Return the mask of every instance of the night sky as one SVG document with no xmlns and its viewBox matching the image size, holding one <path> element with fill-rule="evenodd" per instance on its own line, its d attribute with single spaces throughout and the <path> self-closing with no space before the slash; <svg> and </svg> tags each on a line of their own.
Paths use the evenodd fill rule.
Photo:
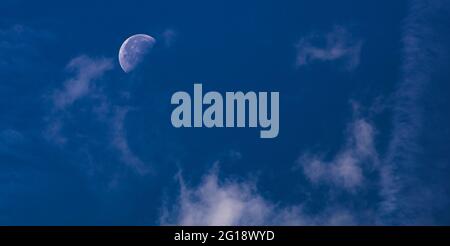
<svg viewBox="0 0 450 246">
<path fill-rule="evenodd" d="M 99 1 L 46 1 L 2 0 L 0 4 L 0 225 L 450 225 L 450 0 L 355 1 L 277 1 L 273 0 L 225 1 Z M 277 138 L 261 139 L 259 128 L 174 128 L 171 123 L 171 96 L 179 90 L 192 94 L 195 83 L 202 83 L 204 92 L 280 92 L 280 129 Z M 119 66 L 118 53 L 123 41 L 135 34 L 151 35 L 156 41 L 133 70 L 127 73 Z"/>
</svg>

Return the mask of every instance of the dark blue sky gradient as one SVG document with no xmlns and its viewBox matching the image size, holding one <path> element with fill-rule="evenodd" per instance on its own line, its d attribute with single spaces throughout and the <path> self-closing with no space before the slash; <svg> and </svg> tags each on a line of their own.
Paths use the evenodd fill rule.
<svg viewBox="0 0 450 246">
<path fill-rule="evenodd" d="M 279 206 L 289 206 L 307 201 L 304 210 L 313 215 L 327 208 L 331 201 L 355 212 L 356 224 L 401 223 L 416 224 L 446 224 L 450 223 L 449 202 L 449 110 L 448 59 L 439 60 L 435 72 L 430 75 L 431 84 L 420 101 L 423 124 L 418 143 L 420 154 L 414 163 L 428 163 L 401 172 L 409 184 L 428 187 L 437 193 L 426 191 L 428 204 L 413 199 L 415 192 L 406 191 L 404 199 L 418 204 L 411 212 L 395 214 L 396 221 L 382 222 L 376 220 L 365 208 L 376 207 L 382 199 L 374 184 L 379 178 L 375 172 L 367 171 L 366 187 L 356 193 L 340 191 L 326 185 L 312 185 L 295 163 L 303 152 L 317 152 L 329 161 L 342 149 L 346 139 L 348 124 L 356 117 L 365 117 L 376 129 L 376 148 L 382 159 L 387 154 L 393 130 L 395 94 L 403 75 L 405 22 L 410 3 L 402 1 L 168 1 L 8 1 L 0 3 L 0 38 L 7 41 L 0 49 L 0 224 L 15 225 L 155 225 L 160 223 L 161 210 L 165 205 L 178 202 L 179 185 L 174 177 L 181 170 L 186 181 L 195 186 L 216 161 L 220 161 L 220 177 L 241 180 L 254 180 L 261 195 Z M 194 83 L 202 83 L 204 91 L 280 91 L 280 135 L 274 139 L 260 139 L 258 129 L 174 129 L 170 122 L 170 96 L 181 89 L 192 93 Z M 124 121 L 129 149 L 152 169 L 150 173 L 143 175 L 124 163 L 111 145 L 111 122 L 99 119 L 89 110 L 101 100 L 94 97 L 77 101 L 67 111 L 55 116 L 64 119 L 63 135 L 69 140 L 63 145 L 53 143 L 45 138 L 45 130 L 54 115 L 49 95 L 72 75 L 65 68 L 69 61 L 80 55 L 113 58 L 114 67 L 95 83 L 112 106 L 130 108 Z M 330 32 L 334 26 L 344 26 L 354 38 L 362 41 L 359 66 L 349 71 L 342 61 L 315 62 L 296 68 L 297 44 L 302 37 Z M 156 38 L 157 44 L 141 66 L 131 73 L 125 75 L 117 61 L 118 48 L 126 38 L 137 33 L 145 33 Z M 170 45 L 165 44 L 163 32 L 173 30 L 176 35 Z M 361 109 L 356 115 L 351 106 L 356 101 Z M 448 22 L 448 18 L 431 20 L 430 24 Z M 23 28 L 21 32 L 11 31 L 14 26 Z M 438 39 L 449 34 L 437 32 Z M 448 44 L 441 48 L 447 53 Z"/>
</svg>

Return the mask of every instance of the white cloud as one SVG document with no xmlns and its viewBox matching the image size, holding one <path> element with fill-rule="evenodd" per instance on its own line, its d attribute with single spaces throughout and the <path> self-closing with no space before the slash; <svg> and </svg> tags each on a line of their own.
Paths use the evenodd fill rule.
<svg viewBox="0 0 450 246">
<path fill-rule="evenodd" d="M 344 146 L 330 161 L 326 161 L 321 155 L 303 154 L 297 162 L 303 169 L 305 175 L 313 184 L 325 183 L 353 191 L 364 183 L 363 169 L 369 167 L 378 166 L 379 159 L 374 143 L 375 131 L 373 127 L 367 119 L 357 118 L 349 126 L 346 142 Z"/>
<path fill-rule="evenodd" d="M 188 187 L 179 173 L 178 180 L 180 184 L 180 194 L 174 207 L 164 207 L 160 219 L 162 224 L 187 225 L 196 226 L 200 225 L 215 226 L 246 225 L 346 225 L 355 224 L 354 219 L 348 211 L 334 208 L 329 208 L 321 213 L 313 215 L 305 215 L 302 204 L 293 206 L 282 207 L 264 198 L 258 191 L 254 182 L 229 179 L 222 181 L 219 179 L 217 167 L 205 175 L 201 183 L 196 187 Z"/>
<path fill-rule="evenodd" d="M 51 142 L 55 143 L 61 146 L 65 144 L 68 140 L 66 136 L 62 133 L 64 126 L 64 116 L 63 112 L 76 101 L 91 94 L 94 90 L 95 87 L 93 83 L 96 80 L 100 79 L 105 73 L 113 68 L 112 60 L 106 58 L 94 59 L 84 55 L 81 55 L 71 60 L 66 67 L 66 71 L 73 73 L 73 76 L 62 83 L 62 88 L 53 90 L 49 97 L 50 97 L 54 111 L 53 109 L 52 114 L 46 117 L 47 126 L 43 131 L 44 138 Z"/>
<path fill-rule="evenodd" d="M 255 188 L 253 184 L 249 183 L 241 183 L 230 181 L 221 184 L 217 175 L 217 171 L 215 170 L 205 176 L 201 184 L 196 188 L 188 188 L 181 177 L 179 177 L 180 187 L 180 193 L 178 207 L 175 208 L 175 220 L 171 223 L 182 225 L 258 225 L 263 224 L 267 216 L 272 210 L 273 205 L 269 203 L 261 197 L 255 193 Z"/>
<path fill-rule="evenodd" d="M 112 129 L 113 133 L 112 142 L 113 146 L 118 150 L 121 158 L 124 163 L 136 170 L 139 174 L 143 175 L 148 173 L 149 169 L 142 160 L 133 153 L 129 146 L 127 138 L 127 134 L 125 126 L 125 120 L 126 116 L 129 111 L 129 108 L 116 108 L 114 117 L 111 122 L 112 124 Z"/>
<path fill-rule="evenodd" d="M 180 186 L 180 194 L 174 206 L 165 206 L 160 218 L 162 224 L 190 225 L 352 225 L 370 223 L 378 223 L 378 204 L 370 208 L 358 208 L 357 203 L 350 200 L 346 203 L 335 199 L 336 191 L 346 191 L 347 196 L 359 196 L 360 192 L 367 192 L 367 186 L 374 184 L 366 181 L 364 175 L 373 171 L 382 172 L 379 155 L 375 147 L 376 130 L 369 120 L 361 116 L 359 112 L 358 104 L 354 103 L 354 117 L 346 132 L 346 140 L 340 151 L 329 160 L 319 155 L 305 154 L 301 155 L 296 165 L 301 167 L 308 180 L 314 185 L 321 184 L 330 188 L 330 193 L 323 198 L 325 206 L 312 213 L 305 208 L 310 208 L 311 202 L 306 196 L 303 201 L 289 205 L 282 206 L 278 203 L 267 199 L 258 190 L 255 182 L 247 180 L 226 179 L 220 180 L 217 167 L 205 175 L 198 186 L 190 186 L 185 183 L 181 175 L 177 175 Z M 366 218 L 360 218 L 361 213 L 367 214 Z M 378 182 L 374 185 L 378 187 Z"/>
<path fill-rule="evenodd" d="M 52 96 L 55 108 L 60 110 L 65 108 L 84 96 L 86 96 L 92 89 L 94 81 L 102 77 L 105 72 L 113 68 L 112 60 L 106 58 L 94 59 L 84 55 L 77 57 L 70 61 L 66 68 L 69 71 L 74 73 L 74 76 L 64 81 L 62 89 L 55 90 Z"/>
<path fill-rule="evenodd" d="M 359 65 L 362 42 L 360 39 L 355 39 L 343 26 L 335 26 L 331 32 L 323 34 L 311 34 L 299 40 L 296 46 L 297 50 L 296 65 L 298 67 L 304 66 L 317 61 L 329 61 L 342 60 L 348 70 L 353 70 Z"/>
</svg>

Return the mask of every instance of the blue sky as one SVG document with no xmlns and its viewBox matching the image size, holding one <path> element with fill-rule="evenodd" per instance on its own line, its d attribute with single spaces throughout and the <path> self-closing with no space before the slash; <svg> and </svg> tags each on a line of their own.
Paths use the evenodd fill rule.
<svg viewBox="0 0 450 246">
<path fill-rule="evenodd" d="M 450 122 L 449 111 L 450 3 L 444 0 L 360 1 L 244 1 L 80 1 L 72 2 L 6 0 L 0 4 L 0 224 L 7 225 L 402 225 L 448 225 L 450 221 Z M 261 139 L 257 129 L 195 128 L 176 129 L 171 124 L 171 95 L 177 91 L 192 92 L 194 83 L 202 83 L 204 91 L 280 91 L 280 133 L 276 139 Z M 144 33 L 156 38 L 156 44 L 141 64 L 129 73 L 122 72 L 117 57 L 120 46 L 125 39 L 137 33 Z"/>
</svg>

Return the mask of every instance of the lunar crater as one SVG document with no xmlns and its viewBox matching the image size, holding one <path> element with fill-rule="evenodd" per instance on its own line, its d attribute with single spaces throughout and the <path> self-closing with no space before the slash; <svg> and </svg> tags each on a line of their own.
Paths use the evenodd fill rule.
<svg viewBox="0 0 450 246">
<path fill-rule="evenodd" d="M 152 37 L 148 35 L 144 34 L 136 34 L 126 39 L 121 46 L 119 52 L 119 63 L 124 72 L 128 73 L 137 67 L 151 50 L 157 41 Z"/>
</svg>

